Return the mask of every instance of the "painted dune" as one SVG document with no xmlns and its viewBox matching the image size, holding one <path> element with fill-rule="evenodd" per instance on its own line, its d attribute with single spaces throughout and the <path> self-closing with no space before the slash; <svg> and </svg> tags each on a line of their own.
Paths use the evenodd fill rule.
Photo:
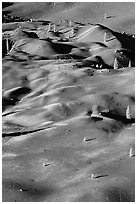
<svg viewBox="0 0 137 204">
<path fill-rule="evenodd" d="M 3 3 L 2 46 L 2 140 L 2 153 L 3 165 L 2 180 L 3 202 L 135 202 L 135 197 L 135 30 L 135 4 L 128 2 L 90 2 L 86 3 L 78 2 L 51 3 L 53 2 L 11 3 Z"/>
</svg>

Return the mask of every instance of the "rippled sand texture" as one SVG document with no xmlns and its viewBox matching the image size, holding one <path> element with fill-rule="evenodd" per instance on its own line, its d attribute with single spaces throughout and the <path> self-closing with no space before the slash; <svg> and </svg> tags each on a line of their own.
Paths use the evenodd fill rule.
<svg viewBox="0 0 137 204">
<path fill-rule="evenodd" d="M 3 160 L 3 201 L 8 202 L 119 202 L 130 202 L 135 200 L 135 121 L 135 47 L 134 24 L 134 3 L 59 3 L 55 5 L 48 3 L 21 3 L 14 3 L 14 4 L 3 9 L 13 15 L 31 18 L 32 16 L 36 19 L 20 22 L 7 22 L 3 23 L 2 103 L 2 126 L 3 136 L 2 140 Z M 9 48 L 8 54 L 6 45 L 7 37 Z M 49 31 L 49 23 L 51 23 L 51 30 Z M 17 12 L 20 7 L 22 13 Z M 130 10 L 126 16 L 125 12 Z M 32 10 L 28 10 L 31 6 Z"/>
</svg>

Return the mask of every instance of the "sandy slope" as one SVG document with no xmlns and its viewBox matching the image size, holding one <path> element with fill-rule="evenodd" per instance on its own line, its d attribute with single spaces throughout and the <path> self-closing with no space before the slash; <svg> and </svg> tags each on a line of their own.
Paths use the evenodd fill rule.
<svg viewBox="0 0 137 204">
<path fill-rule="evenodd" d="M 8 202 L 95 202 L 130 202 L 135 200 L 135 143 L 134 139 L 135 107 L 135 37 L 118 32 L 123 30 L 129 33 L 134 33 L 134 3 L 65 3 L 56 5 L 56 15 L 53 15 L 53 5 L 49 3 L 15 3 L 4 9 L 11 12 L 11 14 L 32 17 L 49 20 L 57 20 L 71 17 L 73 20 L 84 23 L 83 25 L 73 21 L 71 27 L 68 21 L 64 22 L 56 22 L 56 33 L 52 30 L 48 32 L 48 22 L 15 22 L 3 24 L 3 67 L 2 84 L 3 108 L 2 119 L 3 136 L 2 140 L 3 158 L 3 201 Z M 6 46 L 5 42 L 8 35 L 10 41 L 11 51 L 6 55 Z M 104 20 L 100 20 L 105 12 L 113 17 Z M 114 69 L 115 58 L 117 58 L 118 68 Z M 94 22 L 99 23 L 90 25 L 86 22 Z M 106 41 L 104 43 L 104 35 L 107 31 Z M 123 14 L 130 10 L 128 17 Z M 29 7 L 33 8 L 30 13 Z M 18 11 L 21 9 L 22 13 Z"/>
</svg>

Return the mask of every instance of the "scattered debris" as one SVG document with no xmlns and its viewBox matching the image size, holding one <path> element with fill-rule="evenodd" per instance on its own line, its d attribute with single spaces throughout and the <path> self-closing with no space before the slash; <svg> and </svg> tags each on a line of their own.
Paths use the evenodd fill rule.
<svg viewBox="0 0 137 204">
<path fill-rule="evenodd" d="M 20 192 L 27 191 L 29 190 L 26 189 L 19 189 Z"/>
<path fill-rule="evenodd" d="M 103 117 L 101 116 L 102 117 L 98 116 L 91 116 L 92 120 L 94 120 L 96 123 L 96 121 L 100 121 L 103 120 Z"/>
<path fill-rule="evenodd" d="M 36 180 L 32 179 L 30 181 L 34 182 Z"/>
<path fill-rule="evenodd" d="M 96 68 L 100 68 L 98 62 L 96 65 Z"/>
</svg>

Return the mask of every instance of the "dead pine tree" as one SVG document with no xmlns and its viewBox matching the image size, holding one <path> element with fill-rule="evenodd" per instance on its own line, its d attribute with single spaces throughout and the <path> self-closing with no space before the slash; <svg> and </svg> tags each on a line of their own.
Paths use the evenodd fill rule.
<svg viewBox="0 0 137 204">
<path fill-rule="evenodd" d="M 47 32 L 51 31 L 51 24 L 50 22 L 48 28 Z"/>
<path fill-rule="evenodd" d="M 72 24 L 72 21 L 69 21 L 69 25 L 71 28 Z"/>
<path fill-rule="evenodd" d="M 74 34 L 74 28 L 71 29 L 72 37 Z"/>
<path fill-rule="evenodd" d="M 106 39 L 107 35 L 107 32 L 105 30 L 104 35 L 104 43 L 108 42 L 107 41 Z"/>
<path fill-rule="evenodd" d="M 126 111 L 126 117 L 127 119 L 131 119 L 131 113 L 129 105 L 128 104 Z"/>
<path fill-rule="evenodd" d="M 114 69 L 118 69 L 118 61 L 116 57 L 115 56 L 114 63 Z"/>
<path fill-rule="evenodd" d="M 56 32 L 56 25 L 54 23 L 53 27 L 53 31 Z"/>
<path fill-rule="evenodd" d="M 6 38 L 6 44 L 7 54 L 9 51 L 9 40 L 10 39 Z"/>
</svg>

